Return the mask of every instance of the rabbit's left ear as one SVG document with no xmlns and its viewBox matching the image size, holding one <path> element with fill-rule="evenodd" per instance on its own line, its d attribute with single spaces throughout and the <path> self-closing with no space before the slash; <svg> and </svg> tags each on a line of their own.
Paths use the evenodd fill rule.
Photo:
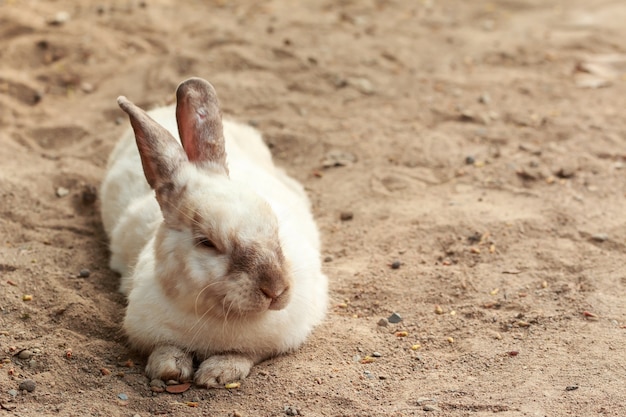
<svg viewBox="0 0 626 417">
<path fill-rule="evenodd" d="M 143 110 L 132 103 L 125 96 L 120 96 L 117 100 L 119 106 L 128 114 L 135 136 L 145 176 L 150 186 L 156 191 L 157 199 L 162 203 L 164 190 L 172 189 L 172 182 L 176 172 L 188 159 L 176 139 L 163 127 L 156 122 Z"/>
<path fill-rule="evenodd" d="M 217 95 L 212 85 L 208 82 L 199 78 L 190 78 L 179 85 L 176 92 L 177 102 L 176 113 L 179 133 L 183 147 L 190 161 L 206 168 L 227 174 L 226 155 L 221 114 Z"/>
</svg>

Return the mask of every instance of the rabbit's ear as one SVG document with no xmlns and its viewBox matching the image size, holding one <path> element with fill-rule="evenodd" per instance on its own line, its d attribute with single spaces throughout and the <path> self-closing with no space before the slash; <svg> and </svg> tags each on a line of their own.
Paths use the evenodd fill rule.
<svg viewBox="0 0 626 417">
<path fill-rule="evenodd" d="M 176 92 L 177 102 L 176 113 L 179 133 L 183 147 L 190 161 L 210 169 L 214 169 L 227 173 L 226 155 L 221 114 L 217 95 L 212 85 L 203 79 L 197 78 L 190 78 L 179 85 Z"/>
<path fill-rule="evenodd" d="M 179 143 L 169 132 L 150 117 L 146 112 L 135 105 L 125 97 L 121 96 L 117 99 L 118 104 L 129 116 L 130 122 L 134 132 L 145 176 L 149 184 L 157 193 L 157 199 L 161 197 L 162 189 L 171 188 L 172 181 L 174 172 L 184 163 L 188 160 Z"/>
</svg>

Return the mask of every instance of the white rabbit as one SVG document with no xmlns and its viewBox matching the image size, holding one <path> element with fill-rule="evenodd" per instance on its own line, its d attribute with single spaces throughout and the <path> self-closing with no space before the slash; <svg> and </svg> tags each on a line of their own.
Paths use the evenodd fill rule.
<svg viewBox="0 0 626 417">
<path fill-rule="evenodd" d="M 310 210 L 310 203 L 301 185 L 274 166 L 270 153 L 258 132 L 249 126 L 222 120 L 215 90 L 206 80 L 191 78 L 178 86 L 176 105 L 145 112 L 123 97 L 118 97 L 118 105 L 128 114 L 134 131 L 124 135 L 111 154 L 101 192 L 103 224 L 110 239 L 111 268 L 122 274 L 120 289 L 129 298 L 123 326 L 132 346 L 149 354 L 145 372 L 151 378 L 184 381 L 194 380 L 196 384 L 209 387 L 220 386 L 246 377 L 253 365 L 268 358 L 297 348 L 324 317 L 327 305 L 327 277 L 321 272 L 319 235 Z M 202 361 L 194 373 L 193 357 Z"/>
</svg>

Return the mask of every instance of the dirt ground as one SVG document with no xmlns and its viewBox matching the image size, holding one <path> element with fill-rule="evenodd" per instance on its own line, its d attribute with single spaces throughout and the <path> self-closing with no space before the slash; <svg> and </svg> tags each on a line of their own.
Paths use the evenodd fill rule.
<svg viewBox="0 0 626 417">
<path fill-rule="evenodd" d="M 0 0 L 0 416 L 285 416 L 626 416 L 626 5 L 623 0 L 402 1 L 398 0 L 146 1 Z M 278 163 L 308 187 L 323 237 L 324 268 L 330 278 L 331 304 L 327 319 L 299 352 L 257 365 L 238 390 L 191 389 L 182 394 L 153 393 L 142 370 L 146 359 L 128 349 L 120 327 L 125 300 L 116 292 L 118 277 L 107 268 L 108 254 L 96 194 L 110 150 L 129 123 L 114 101 L 120 93 L 146 108 L 173 102 L 175 85 L 189 76 L 200 76 L 214 83 L 226 114 L 257 126 L 269 143 Z M 378 323 L 395 312 L 404 319 L 398 324 Z M 21 389 L 28 378 L 36 384 L 33 392 Z"/>
</svg>

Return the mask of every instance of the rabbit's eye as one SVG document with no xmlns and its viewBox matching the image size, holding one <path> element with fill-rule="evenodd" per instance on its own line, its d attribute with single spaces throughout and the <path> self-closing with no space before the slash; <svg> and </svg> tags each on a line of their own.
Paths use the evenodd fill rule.
<svg viewBox="0 0 626 417">
<path fill-rule="evenodd" d="M 216 249 L 216 247 L 214 243 L 212 241 L 205 237 L 202 237 L 197 240 L 197 244 L 203 247 L 211 249 Z"/>
</svg>

